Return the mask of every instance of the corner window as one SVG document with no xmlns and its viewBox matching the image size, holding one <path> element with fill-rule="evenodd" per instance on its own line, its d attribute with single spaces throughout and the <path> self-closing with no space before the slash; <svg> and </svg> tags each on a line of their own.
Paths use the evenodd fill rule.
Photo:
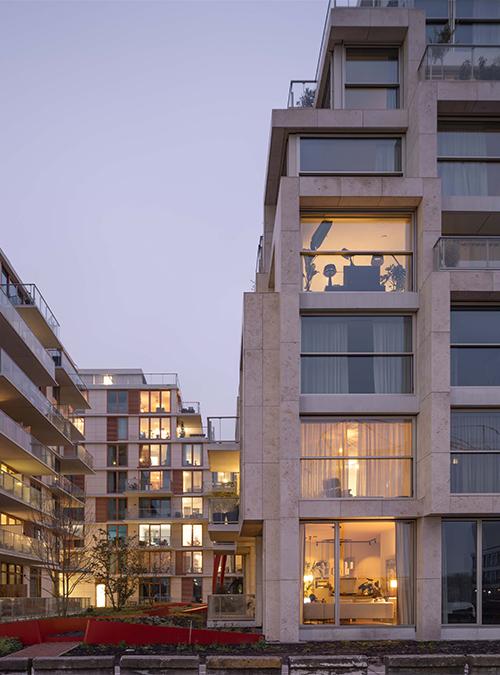
<svg viewBox="0 0 500 675">
<path fill-rule="evenodd" d="M 454 307 L 451 311 L 451 386 L 500 386 L 500 307 Z"/>
<path fill-rule="evenodd" d="M 321 499 L 362 497 L 383 498 L 412 497 L 413 428 L 412 420 L 407 418 L 333 418 L 329 419 L 303 419 L 301 425 L 301 499 Z"/>
<path fill-rule="evenodd" d="M 401 149 L 401 139 L 394 137 L 300 137 L 300 173 L 323 174 L 397 174 L 402 172 Z"/>
<path fill-rule="evenodd" d="M 354 109 L 394 109 L 400 107 L 399 66 L 399 48 L 368 48 L 348 47 L 345 53 L 345 108 Z"/>
<path fill-rule="evenodd" d="M 413 389 L 412 380 L 413 357 L 412 352 L 412 330 L 411 317 L 391 315 L 323 315 L 323 316 L 302 316 L 301 359 L 301 393 L 308 394 L 370 393 L 384 394 L 411 393 Z"/>
<path fill-rule="evenodd" d="M 309 292 L 367 291 L 384 292 L 401 292 L 413 290 L 413 242 L 411 216 L 382 215 L 360 216 L 324 212 L 320 213 L 302 213 L 301 218 L 303 291 Z"/>
<path fill-rule="evenodd" d="M 500 410 L 479 409 L 481 410 L 451 410 L 451 493 L 500 493 Z"/>
</svg>

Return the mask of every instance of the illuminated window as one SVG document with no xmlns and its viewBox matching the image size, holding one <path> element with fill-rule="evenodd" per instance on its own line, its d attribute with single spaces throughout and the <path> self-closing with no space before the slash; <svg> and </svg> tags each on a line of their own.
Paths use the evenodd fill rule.
<svg viewBox="0 0 500 675">
<path fill-rule="evenodd" d="M 140 466 L 170 466 L 170 446 L 166 445 L 153 444 L 149 445 L 141 445 L 139 452 L 139 462 Z"/>
<path fill-rule="evenodd" d="M 140 419 L 140 439 L 152 439 L 159 440 L 170 439 L 170 418 L 154 417 L 145 417 Z"/>
<path fill-rule="evenodd" d="M 183 483 L 183 492 L 202 492 L 203 488 L 203 471 L 182 471 Z"/>
<path fill-rule="evenodd" d="M 202 444 L 184 444 L 182 450 L 182 462 L 183 466 L 201 466 L 203 462 L 202 449 Z"/>
<path fill-rule="evenodd" d="M 168 390 L 162 390 L 160 391 L 141 391 L 140 396 L 140 413 L 169 413 L 171 409 L 171 392 Z"/>
<path fill-rule="evenodd" d="M 183 560 L 183 570 L 184 574 L 201 574 L 203 571 L 203 555 L 201 551 L 190 551 L 186 552 L 183 552 L 182 556 Z"/>
<path fill-rule="evenodd" d="M 182 514 L 183 518 L 198 518 L 202 517 L 203 513 L 203 497 L 182 497 Z"/>
<path fill-rule="evenodd" d="M 192 546 L 202 546 L 202 540 L 203 536 L 202 531 L 202 524 L 184 524 L 182 527 L 182 545 L 191 547 Z"/>
<path fill-rule="evenodd" d="M 168 547 L 171 545 L 171 525 L 164 523 L 141 523 L 139 526 L 139 546 Z"/>
</svg>

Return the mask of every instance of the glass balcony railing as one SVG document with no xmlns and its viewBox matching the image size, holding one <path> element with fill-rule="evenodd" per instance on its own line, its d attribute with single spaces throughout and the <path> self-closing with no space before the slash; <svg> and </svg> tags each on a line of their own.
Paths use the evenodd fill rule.
<svg viewBox="0 0 500 675">
<path fill-rule="evenodd" d="M 9 439 L 15 443 L 26 452 L 31 454 L 53 470 L 55 470 L 55 454 L 45 446 L 41 444 L 35 439 L 16 422 L 0 410 L 0 434 Z"/>
<path fill-rule="evenodd" d="M 30 617 L 56 616 L 60 614 L 60 606 L 58 606 L 57 599 L 52 597 L 34 598 L 21 597 L 15 598 L 0 598 L 0 620 L 16 619 Z M 67 609 L 67 614 L 78 614 L 87 609 L 90 605 L 90 598 L 78 598 L 72 597 L 67 600 L 68 604 Z"/>
<path fill-rule="evenodd" d="M 292 80 L 290 83 L 288 98 L 288 108 L 313 108 L 317 89 L 317 82 L 312 80 Z"/>
<path fill-rule="evenodd" d="M 436 266 L 438 270 L 500 270 L 500 237 L 441 237 L 436 244 L 434 248 L 435 252 Z"/>
<path fill-rule="evenodd" d="M 36 306 L 47 324 L 55 335 L 58 336 L 60 327 L 59 323 L 36 285 L 30 284 L 10 283 L 6 285 L 2 285 L 2 288 L 9 298 L 12 304 L 16 306 Z"/>
<path fill-rule="evenodd" d="M 255 595 L 245 594 L 221 594 L 217 595 L 208 595 L 208 608 L 207 619 L 215 621 L 219 620 L 236 621 L 250 621 L 255 619 Z"/>
<path fill-rule="evenodd" d="M 84 446 L 79 445 L 64 447 L 63 454 L 60 456 L 66 459 L 78 459 L 88 466 L 88 467 L 93 468 L 94 462 L 93 456 L 88 452 Z"/>
<path fill-rule="evenodd" d="M 115 373 L 112 372 L 108 373 L 83 373 L 82 378 L 86 384 L 110 386 L 134 386 L 141 387 L 145 385 L 152 386 L 171 386 L 179 389 L 179 379 L 177 373 Z"/>
<path fill-rule="evenodd" d="M 239 500 L 236 498 L 216 498 L 209 500 L 209 522 L 215 525 L 236 525 L 239 521 Z"/>
<path fill-rule="evenodd" d="M 353 253 L 345 251 L 333 251 L 328 253 L 308 252 L 301 253 L 302 263 L 303 291 L 309 292 L 350 291 L 400 292 L 412 290 L 412 255 L 405 252 L 368 252 L 364 251 Z"/>
<path fill-rule="evenodd" d="M 126 491 L 133 492 L 171 492 L 171 483 L 170 479 L 165 479 L 162 481 L 146 481 L 143 479 L 138 478 L 129 480 L 127 484 Z"/>
<path fill-rule="evenodd" d="M 420 68 L 420 75 L 422 79 L 435 80 L 448 80 L 465 81 L 469 80 L 482 81 L 500 80 L 500 45 L 437 44 L 429 44 L 426 49 Z"/>
<path fill-rule="evenodd" d="M 200 414 L 200 402 L 194 401 L 182 401 L 180 407 L 180 414 Z"/>
<path fill-rule="evenodd" d="M 11 551 L 22 554 L 33 555 L 31 543 L 29 537 L 3 529 L 0 532 L 0 550 L 6 551 Z M 0 609 L 1 611 L 1 603 L 4 598 L 0 598 Z M 4 615 L 0 612 L 0 618 Z"/>
<path fill-rule="evenodd" d="M 329 8 L 366 8 L 370 9 L 377 8 L 412 8 L 419 5 L 418 0 L 330 0 Z"/>
<path fill-rule="evenodd" d="M 239 418 L 235 416 L 222 417 L 208 417 L 208 441 L 217 443 L 222 442 L 231 442 L 235 443 L 239 441 Z"/>
<path fill-rule="evenodd" d="M 33 488 L 27 480 L 20 476 L 14 475 L 4 471 L 0 470 L 0 490 L 23 502 L 28 506 L 35 509 L 51 512 L 51 503 L 48 499 L 44 501 L 42 492 Z"/>
<path fill-rule="evenodd" d="M 81 501 L 84 501 L 85 494 L 83 490 L 78 486 L 64 476 L 62 475 L 58 475 L 49 477 L 48 483 L 51 487 L 60 489 L 61 490 Z"/>
<path fill-rule="evenodd" d="M 86 391 L 87 388 L 82 379 L 69 359 L 62 349 L 49 349 L 48 352 L 52 358 L 56 367 L 64 368 L 64 369 L 77 388 L 81 391 Z"/>
</svg>

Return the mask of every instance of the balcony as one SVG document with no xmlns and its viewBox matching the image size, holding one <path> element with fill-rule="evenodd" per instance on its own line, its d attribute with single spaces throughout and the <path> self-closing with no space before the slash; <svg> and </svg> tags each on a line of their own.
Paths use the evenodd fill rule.
<svg viewBox="0 0 500 675">
<path fill-rule="evenodd" d="M 72 446 L 63 447 L 63 454 L 59 455 L 60 465 L 60 473 L 72 475 L 86 474 L 87 475 L 95 473 L 93 469 L 93 456 L 81 445 L 76 445 Z"/>
<path fill-rule="evenodd" d="M 290 80 L 287 108 L 312 108 L 314 105 L 317 87 L 317 82 L 314 80 Z"/>
<path fill-rule="evenodd" d="M 55 469 L 55 454 L 44 446 L 40 444 L 24 429 L 0 409 L 0 458 L 14 470 L 24 474 L 43 475 L 54 473 Z"/>
<path fill-rule="evenodd" d="M 437 270 L 500 270 L 500 237 L 441 237 L 434 247 Z"/>
<path fill-rule="evenodd" d="M 500 81 L 500 46 L 496 45 L 444 44 L 431 44 L 427 46 L 419 70 L 421 79 L 434 80 L 469 81 Z"/>
<path fill-rule="evenodd" d="M 72 441 L 72 425 L 48 400 L 38 388 L 7 354 L 4 350 L 0 350 L 0 406 L 10 417 L 25 426 L 29 426 L 38 440 L 47 445 L 61 445 Z"/>
<path fill-rule="evenodd" d="M 153 481 L 147 482 L 139 478 L 129 480 L 124 491 L 126 493 L 138 494 L 165 493 L 170 494 L 172 491 L 171 482 L 169 478 L 162 481 Z"/>
<path fill-rule="evenodd" d="M 0 347 L 6 348 L 13 357 L 22 364 L 25 371 L 37 385 L 55 385 L 55 369 L 52 360 L 36 336 L 16 310 L 5 291 L 1 291 L 0 296 Z"/>
<path fill-rule="evenodd" d="M 208 529 L 211 540 L 215 542 L 230 542 L 235 541 L 239 533 L 239 499 L 235 498 L 222 498 L 213 498 L 209 499 L 209 524 Z"/>
<path fill-rule="evenodd" d="M 236 416 L 226 416 L 224 417 L 208 417 L 208 438 L 210 443 L 239 443 L 239 418 Z"/>
<path fill-rule="evenodd" d="M 88 385 L 130 387 L 144 388 L 146 386 L 166 386 L 175 388 L 179 388 L 179 379 L 177 373 L 144 373 L 140 371 L 127 373 L 116 373 L 112 371 L 108 373 L 83 373 L 83 380 Z"/>
<path fill-rule="evenodd" d="M 250 621 L 255 621 L 255 595 L 241 594 L 218 594 L 218 595 L 208 595 L 208 607 L 207 620 L 216 622 L 219 621 L 230 622 L 235 621 L 239 622 Z"/>
<path fill-rule="evenodd" d="M 85 494 L 83 490 L 63 475 L 56 475 L 49 478 L 46 484 L 53 490 L 66 496 L 69 496 L 80 502 L 84 502 L 85 498 Z"/>
<path fill-rule="evenodd" d="M 62 349 L 52 349 L 48 351 L 53 360 L 55 367 L 56 378 L 59 385 L 59 400 L 61 404 L 70 406 L 74 409 L 86 409 L 90 408 L 85 393 L 87 390 L 86 386 L 77 371 L 74 365 Z"/>
<path fill-rule="evenodd" d="M 0 469 L 0 509 L 3 508 L 9 513 L 13 515 L 26 514 L 27 510 L 34 509 L 40 511 L 51 512 L 52 505 L 49 500 L 44 501 L 41 491 L 35 489 L 31 485 L 24 477 L 13 475 Z"/>
<path fill-rule="evenodd" d="M 37 598 L 36 597 L 30 598 L 24 597 L 8 598 L 0 598 L 0 620 L 7 620 L 12 619 L 17 620 L 21 618 L 34 617 L 56 616 L 61 614 L 56 598 L 49 597 Z M 90 605 L 90 598 L 78 598 L 72 597 L 68 599 L 68 614 L 79 614 L 86 610 Z"/>
<path fill-rule="evenodd" d="M 2 285 L 2 289 L 21 316 L 45 348 L 58 348 L 62 346 L 59 340 L 59 324 L 53 313 L 39 290 L 35 284 L 14 284 Z"/>
<path fill-rule="evenodd" d="M 187 414 L 191 414 L 200 415 L 200 402 L 194 401 L 181 401 L 179 413 L 184 415 Z"/>
<path fill-rule="evenodd" d="M 36 559 L 32 548 L 30 538 L 24 535 L 3 529 L 0 532 L 0 552 L 3 561 L 10 561 L 19 563 L 21 558 L 26 559 L 29 563 Z M 1 603 L 7 598 L 0 598 L 0 618 L 4 618 Z M 17 614 L 15 618 L 20 618 Z"/>
</svg>

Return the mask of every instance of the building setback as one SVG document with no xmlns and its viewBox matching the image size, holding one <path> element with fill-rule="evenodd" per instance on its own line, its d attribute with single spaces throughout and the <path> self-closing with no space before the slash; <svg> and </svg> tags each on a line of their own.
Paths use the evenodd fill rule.
<svg viewBox="0 0 500 675">
<path fill-rule="evenodd" d="M 485 1 L 338 0 L 330 4 L 322 38 L 316 81 L 291 83 L 289 109 L 273 110 L 264 199 L 264 229 L 259 250 L 255 292 L 245 293 L 240 398 L 242 441 L 241 496 L 241 535 L 254 538 L 257 554 L 255 618 L 268 639 L 284 641 L 365 638 L 492 638 L 498 635 L 500 612 L 500 278 L 500 152 L 500 3 Z"/>
</svg>

